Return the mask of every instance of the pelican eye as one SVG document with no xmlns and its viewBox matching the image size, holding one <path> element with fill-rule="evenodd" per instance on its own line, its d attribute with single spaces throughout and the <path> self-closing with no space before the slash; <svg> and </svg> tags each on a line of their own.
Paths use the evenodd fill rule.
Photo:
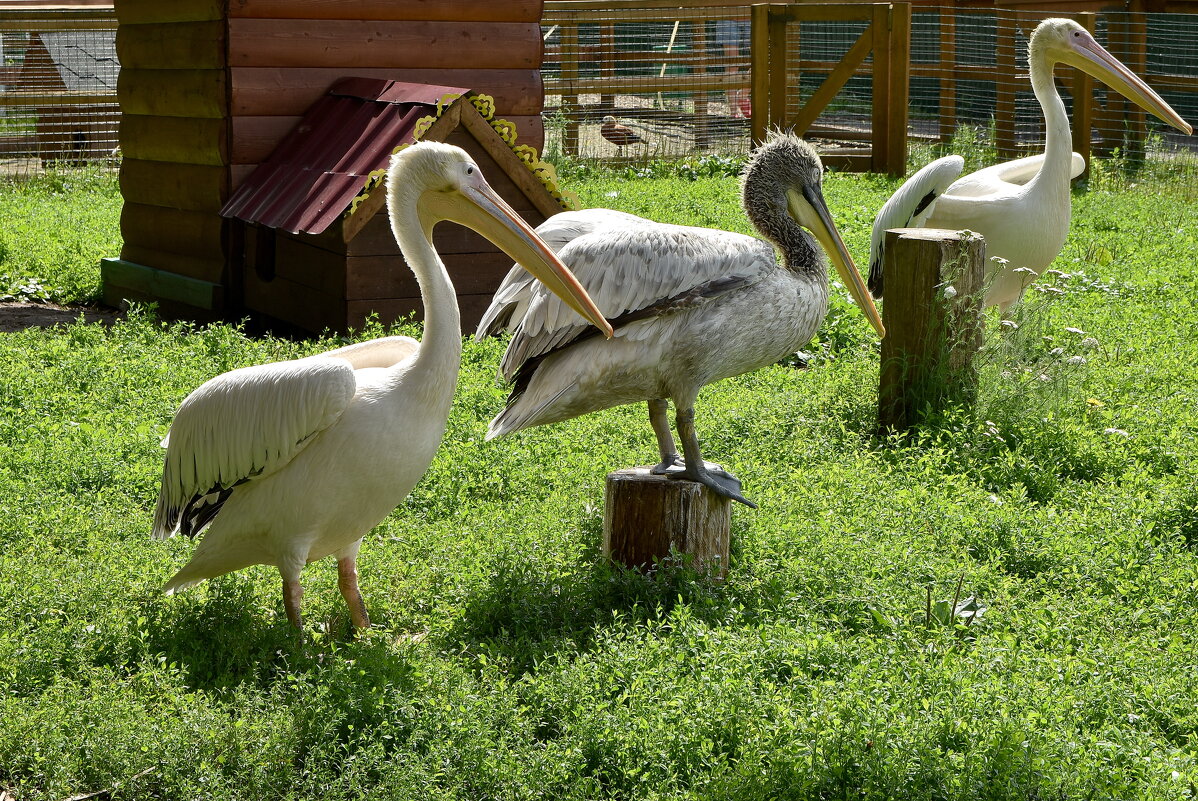
<svg viewBox="0 0 1198 801">
<path fill-rule="evenodd" d="M 472 175 L 474 171 L 474 167 L 472 165 L 468 165 L 466 171 L 467 175 Z"/>
</svg>

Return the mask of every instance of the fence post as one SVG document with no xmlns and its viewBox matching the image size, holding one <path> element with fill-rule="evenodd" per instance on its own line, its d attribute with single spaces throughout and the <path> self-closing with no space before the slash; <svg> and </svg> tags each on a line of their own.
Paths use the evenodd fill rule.
<svg viewBox="0 0 1198 801">
<path fill-rule="evenodd" d="M 1072 133 L 1072 149 L 1082 156 L 1087 164 L 1083 176 L 1088 174 L 1091 155 L 1091 136 L 1094 120 L 1094 106 L 1093 102 L 1094 88 L 1093 78 L 1089 74 L 1073 68 L 1072 73 L 1071 91 L 1073 96 L 1074 114 Z M 1093 35 L 1096 31 L 1096 15 L 1092 12 L 1083 12 L 1078 14 L 1080 24 Z"/>
<path fill-rule="evenodd" d="M 578 155 L 579 141 L 579 98 L 575 88 L 578 81 L 578 68 L 579 50 L 577 17 L 562 21 L 560 31 L 560 51 L 561 55 L 560 72 L 565 91 L 561 96 L 561 105 L 565 120 L 562 147 L 563 153 L 574 156 Z"/>
<path fill-rule="evenodd" d="M 925 411 L 942 409 L 951 402 L 972 403 L 976 393 L 976 372 L 972 361 L 981 344 L 984 241 L 980 234 L 933 229 L 892 229 L 885 233 L 883 280 L 886 292 L 882 318 L 888 335 L 882 340 L 879 397 L 879 429 L 884 433 L 907 430 L 916 425 Z"/>
<path fill-rule="evenodd" d="M 939 81 L 939 136 L 941 141 L 946 142 L 951 140 L 956 130 L 956 58 L 956 6 L 948 8 L 942 8 L 939 13 L 940 35 L 940 48 L 939 57 L 941 67 Z"/>
<path fill-rule="evenodd" d="M 892 110 L 889 94 L 891 83 L 891 72 L 894 67 L 894 60 L 892 56 L 888 6 L 877 4 L 872 6 L 870 31 L 872 38 L 873 64 L 871 130 L 872 134 L 871 161 L 871 171 L 881 173 L 888 171 L 892 146 L 890 121 Z"/>
<path fill-rule="evenodd" d="M 751 6 L 751 42 L 750 55 L 751 77 L 751 122 L 750 126 L 751 142 L 754 146 L 764 143 L 768 124 L 770 79 L 769 46 L 770 7 L 764 3 Z"/>
<path fill-rule="evenodd" d="M 893 3 L 890 7 L 889 19 L 890 59 L 888 95 L 891 105 L 888 136 L 889 141 L 885 167 L 886 172 L 893 177 L 900 177 L 905 174 L 908 142 L 907 133 L 909 110 L 910 65 L 911 45 L 910 41 L 912 8 L 910 3 Z"/>
<path fill-rule="evenodd" d="M 996 20 L 996 33 L 997 43 L 995 56 L 996 60 L 995 90 L 996 94 L 995 109 L 995 145 L 997 153 L 1000 157 L 1010 158 L 1016 156 L 1016 69 L 1017 61 L 1015 39 L 1015 27 L 1016 19 L 1013 15 L 998 13 Z"/>
</svg>

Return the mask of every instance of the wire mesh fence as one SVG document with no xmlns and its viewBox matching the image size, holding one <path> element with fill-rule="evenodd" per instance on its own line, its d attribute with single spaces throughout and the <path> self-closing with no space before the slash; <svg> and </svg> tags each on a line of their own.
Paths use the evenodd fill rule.
<svg viewBox="0 0 1198 801">
<path fill-rule="evenodd" d="M 116 19 L 111 7 L 75 9 L 0 9 L 0 176 L 28 176 L 53 163 L 80 163 L 115 159 L 118 151 L 119 110 L 116 94 L 119 67 L 115 47 Z"/>
<path fill-rule="evenodd" d="M 645 159 L 746 152 L 750 144 L 750 6 L 687 3 L 686 7 L 647 8 L 616 0 L 548 0 L 543 18 L 547 153 L 606 159 Z M 1040 19 L 1054 14 L 974 8 L 915 6 L 911 22 L 907 135 L 913 143 L 949 141 L 962 125 L 978 130 L 969 137 L 1003 157 L 1021 155 L 1043 145 L 1043 117 L 1028 78 L 1027 38 Z M 1074 14 L 1108 49 L 1157 90 L 1185 119 L 1198 120 L 1198 14 Z M 1072 117 L 1076 92 L 1089 90 L 1092 100 L 1081 109 L 1090 120 L 1090 141 L 1096 154 L 1141 157 L 1146 149 L 1175 156 L 1197 144 L 1144 113 L 1114 92 L 1071 69 L 1057 68 L 1057 82 Z M 786 25 L 785 118 L 794 120 L 867 30 L 868 13 L 859 21 L 804 21 Z M 803 133 L 836 147 L 869 149 L 875 136 L 871 123 L 874 60 L 871 53 Z M 628 129 L 623 135 L 604 136 L 604 118 Z M 608 120 L 608 133 L 619 133 Z"/>
</svg>

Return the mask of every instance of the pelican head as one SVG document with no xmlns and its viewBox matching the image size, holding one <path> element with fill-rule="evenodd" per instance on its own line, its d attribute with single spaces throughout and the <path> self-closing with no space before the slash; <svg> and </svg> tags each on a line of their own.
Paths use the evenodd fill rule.
<svg viewBox="0 0 1198 801">
<path fill-rule="evenodd" d="M 869 292 L 835 226 L 822 195 L 823 166 L 818 154 L 812 146 L 795 135 L 776 133 L 753 153 L 742 177 L 742 195 L 745 212 L 755 227 L 787 253 L 788 219 L 812 232 L 834 265 L 854 300 L 881 337 L 885 337 L 885 330 Z M 789 264 L 792 269 L 808 266 L 801 264 Z"/>
<path fill-rule="evenodd" d="M 1079 69 L 1106 84 L 1163 121 L 1187 134 L 1192 133 L 1192 126 L 1183 119 L 1141 79 L 1098 43 L 1087 29 L 1072 20 L 1060 18 L 1049 18 L 1040 23 L 1033 32 L 1029 41 L 1029 64 L 1044 63 L 1050 65 L 1060 62 Z"/>
<path fill-rule="evenodd" d="M 610 338 L 613 330 L 586 291 L 554 252 L 487 182 L 478 166 L 463 149 L 443 143 L 422 142 L 403 149 L 392 158 L 387 180 L 387 198 L 392 220 L 402 219 L 396 208 L 414 198 L 425 239 L 431 243 L 433 228 L 438 221 L 449 220 L 471 228 L 500 248 L 576 311 Z M 396 235 L 401 241 L 409 233 L 397 230 Z"/>
</svg>

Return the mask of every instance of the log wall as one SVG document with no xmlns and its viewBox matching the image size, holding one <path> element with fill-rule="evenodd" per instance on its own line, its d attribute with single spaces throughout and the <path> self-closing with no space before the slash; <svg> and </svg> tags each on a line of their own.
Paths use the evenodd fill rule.
<svg viewBox="0 0 1198 801">
<path fill-rule="evenodd" d="M 118 22 L 117 51 L 122 65 L 117 92 L 123 115 L 121 128 L 124 260 L 219 286 L 226 291 L 187 295 L 219 298 L 224 307 L 207 310 L 216 315 L 239 310 L 243 301 L 239 256 L 244 250 L 239 231 L 220 219 L 218 212 L 238 184 L 269 155 L 305 112 L 337 79 L 353 75 L 469 88 L 495 97 L 496 116 L 516 123 L 520 143 L 543 147 L 540 19 L 543 0 L 220 0 L 114 0 Z M 143 273 L 123 268 L 104 278 L 109 302 L 124 298 L 153 299 L 152 291 L 127 285 Z M 245 281 L 246 303 L 255 289 L 254 281 Z M 297 306 L 310 301 L 297 289 Z M 356 299 L 341 290 L 340 303 Z"/>
</svg>

